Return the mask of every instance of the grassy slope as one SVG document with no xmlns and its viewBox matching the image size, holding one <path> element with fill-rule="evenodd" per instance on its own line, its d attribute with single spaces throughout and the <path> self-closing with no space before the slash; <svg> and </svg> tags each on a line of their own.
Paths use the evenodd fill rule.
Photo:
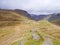
<svg viewBox="0 0 60 45">
<path fill-rule="evenodd" d="M 57 40 L 60 41 L 59 37 L 60 37 L 60 28 L 56 27 L 55 25 L 49 23 L 49 22 L 46 21 L 42 21 L 37 23 L 37 22 L 31 20 L 29 21 L 27 20 L 27 24 L 26 21 L 25 21 L 19 24 L 20 25 L 8 27 L 3 28 L 4 31 L 7 31 L 8 30 L 8 33 L 7 34 L 4 34 L 5 32 L 1 31 L 1 34 L 3 34 L 4 36 L 7 36 L 5 38 L 3 37 L 3 38 L 1 38 L 2 36 L 0 36 L 0 39 L 2 39 L 0 40 L 1 45 L 5 45 L 5 44 L 7 45 L 10 44 L 12 41 L 19 39 L 26 31 L 29 31 L 29 30 L 35 30 L 36 29 L 36 30 L 40 30 L 41 34 L 44 33 L 47 34 L 48 36 Z M 13 34 L 11 36 L 8 35 Z M 2 30 L 2 28 L 0 30 Z M 22 31 L 22 30 L 24 30 Z M 10 31 L 12 31 L 10 32 Z M 7 39 L 5 40 L 5 39 Z M 8 40 L 8 39 L 10 39 Z M 1 40 L 3 40 L 1 41 Z M 7 41 L 9 41 L 7 42 Z M 14 32 L 13 32 L 14 31 Z M 9 33 L 9 34 L 8 33 Z M 7 37 L 7 38 L 6 38 Z"/>
<path fill-rule="evenodd" d="M 60 26 L 60 18 L 52 21 L 51 20 L 52 23 L 57 25 Z"/>
<path fill-rule="evenodd" d="M 0 10 L 0 27 L 7 26 L 9 26 L 21 23 L 22 21 L 27 20 L 27 17 L 25 17 L 21 15 L 20 15 L 17 13 L 13 11 L 7 10 Z"/>
<path fill-rule="evenodd" d="M 18 24 L 14 22 L 14 23 L 11 24 L 14 24 L 15 26 L 12 26 L 8 20 L 7 23 L 3 21 L 0 21 L 0 24 L 2 24 L 2 22 L 4 23 L 3 25 L 4 26 L 4 24 L 7 24 L 8 23 L 8 24 L 10 24 L 11 26 L 8 27 L 2 27 L 2 28 L 0 28 L 0 45 L 10 45 L 11 42 L 20 38 L 27 31 L 29 31 L 29 30 L 40 30 L 40 32 L 42 33 L 42 32 L 49 35 L 48 36 L 52 37 L 60 42 L 60 27 L 56 26 L 56 25 L 54 25 L 48 22 L 49 22 L 44 20 L 43 21 L 34 22 L 36 21 L 30 20 L 27 17 L 25 17 L 14 12 L 11 12 L 11 14 L 10 14 L 11 16 L 6 16 L 7 15 L 2 13 L 3 15 L 5 15 L 6 17 L 8 17 L 12 19 L 13 17 L 19 20 L 18 22 Z M 16 17 L 14 17 L 15 15 L 17 16 L 18 15 L 18 17 L 17 18 Z M 13 14 L 14 16 L 12 16 Z M 18 17 L 20 17 L 18 18 Z M 8 14 L 9 15 L 9 14 Z M 1 18 L 1 17 L 0 17 Z M 5 18 L 4 18 L 5 19 Z M 9 23 L 8 23 L 9 22 Z M 15 23 L 15 24 L 14 24 Z M 16 25 L 15 24 L 16 24 Z M 6 26 L 6 25 L 5 25 Z M 1 27 L 1 26 L 0 27 Z M 23 30 L 23 31 L 22 31 Z"/>
<path fill-rule="evenodd" d="M 51 36 L 60 41 L 60 27 L 52 24 L 47 21 L 41 21 L 39 22 L 40 24 L 39 23 L 40 28 L 39 28 L 41 32 L 43 32 Z"/>
<path fill-rule="evenodd" d="M 31 21 L 33 20 L 28 21 L 29 19 L 27 17 L 23 16 L 11 11 L 2 10 L 2 12 L 0 9 L 0 45 L 9 45 L 11 41 L 15 40 L 16 39 L 20 38 L 20 35 L 21 37 L 23 33 L 27 31 L 25 30 L 30 30 L 28 29 L 32 27 L 27 25 L 30 23 L 30 22 L 33 23 Z M 22 32 L 22 30 L 23 30 L 23 31 Z M 27 24 L 27 23 L 28 23 L 28 24 Z"/>
<path fill-rule="evenodd" d="M 53 39 L 55 43 L 55 45 L 60 45 L 60 44 L 57 43 L 60 43 L 60 38 L 59 37 L 60 37 L 60 27 L 59 27 L 50 23 L 48 21 L 42 20 L 43 21 L 33 22 L 32 20 L 30 23 L 27 24 L 22 24 L 25 25 L 25 27 L 29 26 L 29 28 L 28 29 L 27 28 L 25 30 L 38 30 L 38 31 L 41 35 L 45 35 Z M 13 41 L 13 44 L 12 45 L 17 45 L 20 44 L 19 42 L 21 41 L 19 41 L 20 40 L 20 38 L 14 41 Z M 32 23 L 34 23 L 32 24 Z M 32 24 L 32 25 L 31 24 Z M 33 24 L 34 24 L 34 25 Z M 20 25 L 21 26 L 21 25 Z M 30 28 L 31 27 L 31 28 Z M 21 28 L 22 29 L 22 28 Z M 24 38 L 24 37 L 23 37 Z M 16 42 L 17 41 L 17 42 Z"/>
<path fill-rule="evenodd" d="M 0 28 L 0 30 L 2 35 L 0 37 L 1 40 L 0 40 L 0 45 L 8 45 L 12 41 L 21 37 L 20 36 L 22 36 L 23 33 L 26 32 L 27 30 L 30 30 L 31 28 L 33 28 L 33 25 L 32 24 L 35 24 L 31 21 L 32 24 L 30 24 L 30 21 L 27 21 L 28 23 L 26 23 L 26 21 L 23 22 L 18 25 L 15 26 L 9 26 L 9 27 L 6 27 L 4 28 L 4 27 L 3 28 Z M 2 37 L 4 35 L 5 37 Z M 29 24 L 30 26 L 27 25 Z M 7 31 L 8 31 L 8 34 Z M 22 30 L 24 30 L 22 31 Z M 12 38 L 10 39 L 10 38 Z M 5 39 L 7 39 L 5 40 Z M 2 30 L 3 29 L 3 30 Z M 4 32 L 3 31 L 4 31 Z M 13 32 L 14 31 L 14 32 Z M 6 33 L 6 34 L 5 33 Z M 1 38 L 2 37 L 2 38 Z M 8 42 L 7 42 L 8 41 Z"/>
<path fill-rule="evenodd" d="M 34 25 L 34 23 L 32 21 L 30 22 L 29 20 L 27 24 L 25 21 L 19 24 L 19 25 L 16 25 L 16 26 L 2 27 L 2 28 L 0 28 L 1 33 L 0 34 L 1 35 L 0 38 L 1 40 L 0 40 L 0 45 L 9 45 L 11 41 L 13 41 L 20 38 L 23 35 L 23 33 L 25 33 L 25 32 L 34 28 L 33 24 Z M 5 37 L 2 37 L 4 35 Z M 30 23 L 32 23 L 31 25 Z M 7 33 L 7 32 L 9 32 Z M 2 29 L 3 29 L 3 30 Z M 6 33 L 6 34 L 5 34 Z M 2 34 L 2 35 L 1 34 Z"/>
</svg>

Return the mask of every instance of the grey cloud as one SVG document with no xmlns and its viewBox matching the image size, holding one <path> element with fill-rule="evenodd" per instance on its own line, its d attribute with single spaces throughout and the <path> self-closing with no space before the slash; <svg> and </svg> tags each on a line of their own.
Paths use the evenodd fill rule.
<svg viewBox="0 0 60 45">
<path fill-rule="evenodd" d="M 29 12 L 30 13 L 38 14 L 41 13 L 56 13 L 60 12 L 60 0 L 0 0 L 0 8 L 9 9 L 23 9 Z"/>
</svg>

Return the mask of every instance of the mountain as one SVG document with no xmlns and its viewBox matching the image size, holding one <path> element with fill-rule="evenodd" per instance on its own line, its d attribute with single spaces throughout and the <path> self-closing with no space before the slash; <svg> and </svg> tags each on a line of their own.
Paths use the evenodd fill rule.
<svg viewBox="0 0 60 45">
<path fill-rule="evenodd" d="M 31 17 L 32 19 L 37 21 L 42 20 L 48 16 L 49 15 L 37 15 L 31 14 Z"/>
<path fill-rule="evenodd" d="M 20 16 L 13 12 L 8 10 L 0 10 L 0 21 L 18 21 L 20 17 Z"/>
<path fill-rule="evenodd" d="M 13 10 L 17 13 L 27 17 L 31 19 L 31 16 L 27 11 L 19 9 L 18 9 Z"/>
<path fill-rule="evenodd" d="M 60 25 L 60 13 L 56 13 L 58 14 L 51 14 L 49 19 L 47 20 L 50 22 L 57 25 Z"/>
<path fill-rule="evenodd" d="M 43 20 L 43 19 L 47 20 L 52 23 L 55 24 L 60 25 L 60 13 L 55 14 L 43 15 L 38 15 L 30 14 L 26 11 L 18 9 L 13 10 L 1 9 L 0 10 L 0 21 L 5 21 L 5 22 L 12 21 L 10 22 L 14 21 L 18 22 L 16 21 L 28 20 L 32 20 L 36 21 Z M 1 23 L 3 22 L 0 22 Z"/>
<path fill-rule="evenodd" d="M 18 9 L 15 9 L 15 12 L 19 13 L 17 14 L 22 14 L 27 17 L 31 19 L 32 20 L 38 21 L 43 19 L 47 17 L 49 15 L 40 15 L 30 14 L 26 11 Z"/>
<path fill-rule="evenodd" d="M 39 35 L 41 34 L 42 37 L 44 37 L 43 35 L 45 35 L 45 37 L 48 36 L 49 38 L 52 38 L 53 40 L 57 40 L 52 42 L 56 42 L 54 43 L 55 45 L 60 45 L 60 35 L 59 34 L 60 34 L 60 27 L 59 27 L 47 21 L 47 20 L 39 20 L 39 21 L 35 21 L 35 20 L 30 19 L 30 17 L 29 18 L 27 17 L 28 15 L 27 15 L 27 12 L 24 11 L 24 14 L 23 11 L 21 12 L 21 10 L 18 11 L 18 12 L 14 10 L 6 10 L 6 9 L 0 10 L 0 45 L 11 45 L 12 43 L 16 41 L 19 41 L 19 44 L 18 43 L 13 43 L 18 45 L 20 45 L 20 40 L 22 36 L 24 38 L 23 36 L 25 36 L 24 34 L 27 33 L 28 34 L 28 37 L 31 33 L 30 34 L 27 32 L 36 31 L 37 30 L 40 34 L 38 34 Z M 25 16 L 25 13 L 27 16 Z M 40 44 L 40 41 L 38 45 Z M 45 42 L 48 40 L 44 41 Z M 36 41 L 34 42 L 35 43 Z M 18 12 L 20 12 L 18 13 Z M 32 34 L 33 35 L 33 34 Z M 29 37 L 30 38 L 30 37 Z M 41 38 L 40 38 L 41 39 Z M 29 40 L 29 39 L 28 39 Z M 50 40 L 49 40 L 50 41 Z M 31 41 L 32 42 L 32 41 Z M 59 42 L 59 43 L 58 43 Z M 28 44 L 29 44 L 29 43 Z M 31 43 L 30 43 L 31 44 Z M 33 45 L 33 44 L 32 44 Z M 35 44 L 34 45 L 35 45 Z"/>
<path fill-rule="evenodd" d="M 58 14 L 51 14 L 51 16 L 48 20 L 50 21 L 58 19 L 60 19 L 60 13 L 56 13 Z"/>
<path fill-rule="evenodd" d="M 26 18 L 30 19 L 27 17 L 31 17 L 30 16 L 26 11 L 17 9 L 15 10 L 4 9 L 0 9 L 0 19 L 1 17 L 0 21 L 3 21 L 1 20 L 6 21 L 18 21 L 22 19 L 20 18 L 25 19 L 23 18 L 28 19 Z"/>
<path fill-rule="evenodd" d="M 22 15 L 25 15 L 20 13 L 20 14 L 17 13 L 13 10 L 1 9 L 0 10 L 0 27 L 10 25 L 8 26 L 13 25 L 23 22 L 24 20 L 28 20 L 30 19 L 25 16 Z"/>
</svg>

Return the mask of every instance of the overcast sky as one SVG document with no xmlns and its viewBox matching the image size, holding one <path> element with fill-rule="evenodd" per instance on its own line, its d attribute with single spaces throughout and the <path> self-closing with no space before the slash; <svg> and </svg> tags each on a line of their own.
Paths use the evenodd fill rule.
<svg viewBox="0 0 60 45">
<path fill-rule="evenodd" d="M 56 13 L 60 12 L 60 0 L 0 0 L 0 8 L 5 9 L 22 9 L 27 11 L 32 14 L 43 14 Z"/>
</svg>

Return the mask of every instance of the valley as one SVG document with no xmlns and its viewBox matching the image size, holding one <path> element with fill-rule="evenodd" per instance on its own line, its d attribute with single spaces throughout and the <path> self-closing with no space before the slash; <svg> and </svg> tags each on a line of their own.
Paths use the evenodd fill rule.
<svg viewBox="0 0 60 45">
<path fill-rule="evenodd" d="M 27 16 L 24 16 L 24 14 L 26 15 L 25 13 L 21 12 L 21 13 L 18 13 L 16 11 L 11 11 L 11 10 L 0 10 L 0 45 L 11 45 L 11 43 L 15 42 L 17 40 L 17 41 L 20 40 L 21 37 L 23 37 L 24 34 L 28 33 L 29 31 L 37 30 L 41 35 L 46 35 L 48 37 L 57 41 L 56 42 L 58 42 L 59 44 L 58 45 L 60 45 L 60 26 L 56 25 L 52 23 L 47 20 L 42 19 L 42 20 L 37 21 L 33 20 L 31 18 L 29 18 L 29 16 L 28 17 Z M 30 32 L 29 34 L 31 34 Z M 57 45 L 57 44 L 54 44 Z M 23 14 L 22 14 L 23 13 Z"/>
</svg>

